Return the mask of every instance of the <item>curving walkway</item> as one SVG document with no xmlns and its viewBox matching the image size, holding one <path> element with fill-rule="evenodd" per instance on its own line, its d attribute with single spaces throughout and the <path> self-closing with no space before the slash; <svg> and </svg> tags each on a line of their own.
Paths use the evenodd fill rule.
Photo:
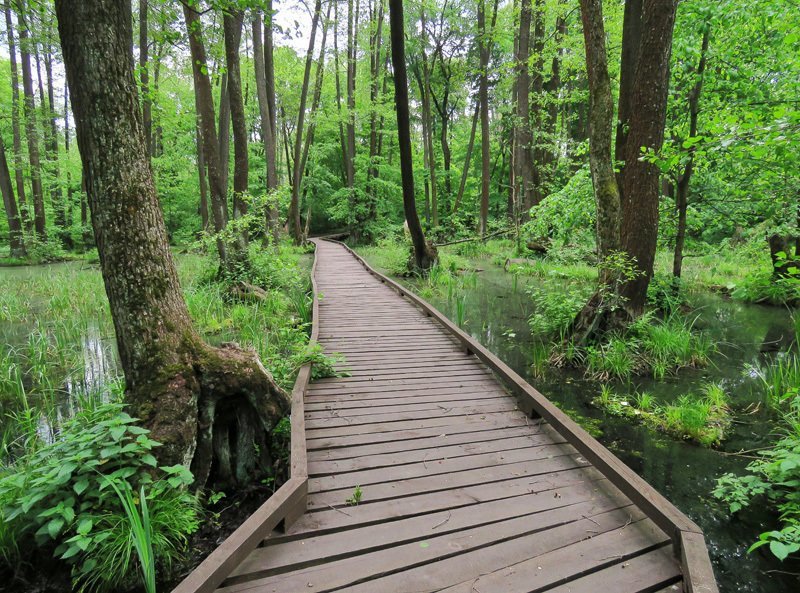
<svg viewBox="0 0 800 593">
<path fill-rule="evenodd" d="M 242 561 L 217 591 L 286 593 L 340 591 L 371 593 L 413 592 L 506 593 L 540 591 L 608 593 L 668 591 L 716 591 L 712 575 L 699 584 L 684 578 L 692 543 L 678 550 L 680 538 L 663 530 L 664 519 L 653 518 L 651 494 L 627 496 L 578 450 L 570 433 L 579 429 L 556 430 L 552 424 L 525 413 L 488 366 L 465 349 L 464 341 L 397 291 L 388 280 L 374 276 L 344 246 L 321 240 L 317 245 L 316 283 L 319 297 L 319 340 L 327 352 L 342 352 L 350 376 L 312 381 L 305 394 L 305 429 L 308 463 L 307 511 L 284 533 L 274 533 Z M 603 449 L 598 459 L 616 459 Z"/>
</svg>

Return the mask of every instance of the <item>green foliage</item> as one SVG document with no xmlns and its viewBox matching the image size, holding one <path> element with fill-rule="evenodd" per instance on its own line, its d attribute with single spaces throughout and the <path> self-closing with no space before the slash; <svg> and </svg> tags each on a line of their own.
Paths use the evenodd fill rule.
<svg viewBox="0 0 800 593">
<path fill-rule="evenodd" d="M 795 400 L 800 392 L 800 356 L 794 353 L 788 353 L 777 356 L 773 363 L 764 367 L 755 369 L 761 385 L 767 403 L 774 408 L 781 409 Z"/>
<path fill-rule="evenodd" d="M 350 497 L 346 499 L 346 503 L 352 506 L 357 506 L 361 502 L 363 495 L 363 491 L 358 484 L 354 489 Z"/>
<path fill-rule="evenodd" d="M 727 395 L 719 385 L 709 384 L 702 388 L 702 395 L 684 394 L 674 402 L 665 404 L 658 403 L 652 395 L 646 392 L 637 392 L 630 398 L 617 394 L 607 385 L 602 386 L 600 395 L 593 399 L 593 403 L 611 415 L 635 419 L 663 432 L 680 438 L 694 441 L 704 446 L 717 445 L 724 439 L 731 423 L 730 412 Z"/>
<path fill-rule="evenodd" d="M 523 235 L 530 239 L 549 237 L 568 244 L 577 236 L 582 239 L 595 223 L 595 206 L 591 178 L 588 166 L 584 166 L 575 173 L 560 190 L 547 196 L 536 206 L 531 209 L 529 221 L 523 227 Z"/>
<path fill-rule="evenodd" d="M 52 549 L 55 556 L 74 565 L 73 576 L 88 590 L 112 590 L 132 577 L 131 546 L 135 546 L 137 528 L 123 507 L 115 490 L 148 488 L 149 522 L 151 527 L 154 558 L 167 565 L 179 555 L 188 535 L 197 528 L 197 501 L 186 490 L 193 477 L 183 466 L 159 467 L 152 450 L 159 445 L 149 437 L 149 431 L 136 425 L 136 420 L 123 411 L 123 404 L 107 403 L 84 409 L 64 423 L 54 441 L 47 443 L 31 443 L 25 451 L 0 471 L 0 513 L 4 527 L 0 535 L 0 553 L 9 559 L 30 552 L 31 547 Z"/>
<path fill-rule="evenodd" d="M 771 448 L 758 453 L 758 457 L 747 466 L 747 474 L 740 476 L 728 473 L 719 478 L 713 495 L 728 504 L 731 512 L 735 513 L 766 497 L 770 507 L 776 510 L 779 516 L 780 529 L 767 531 L 761 534 L 749 551 L 767 545 L 771 553 L 781 560 L 800 551 L 800 398 L 795 393 L 783 421 L 783 435 Z"/>
</svg>

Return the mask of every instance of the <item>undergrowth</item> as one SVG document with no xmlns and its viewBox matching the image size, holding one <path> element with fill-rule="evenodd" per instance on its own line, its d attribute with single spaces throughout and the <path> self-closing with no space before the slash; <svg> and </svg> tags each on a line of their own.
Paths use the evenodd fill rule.
<svg viewBox="0 0 800 593">
<path fill-rule="evenodd" d="M 663 404 L 656 401 L 652 395 L 646 392 L 637 392 L 631 397 L 620 395 L 604 384 L 599 395 L 591 401 L 610 415 L 634 419 L 654 428 L 679 438 L 693 441 L 705 446 L 719 445 L 724 439 L 732 421 L 727 395 L 719 385 L 709 384 L 702 388 L 700 395 L 692 393 L 681 395 L 675 402 Z"/>
</svg>

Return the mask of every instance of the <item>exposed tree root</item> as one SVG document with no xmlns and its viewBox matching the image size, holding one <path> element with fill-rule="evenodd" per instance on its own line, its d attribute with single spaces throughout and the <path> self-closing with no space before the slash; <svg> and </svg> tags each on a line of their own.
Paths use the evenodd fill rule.
<svg viewBox="0 0 800 593">
<path fill-rule="evenodd" d="M 274 463 L 275 455 L 271 448 L 270 434 L 279 421 L 290 412 L 290 396 L 274 382 L 254 351 L 242 349 L 237 344 L 226 344 L 219 348 L 210 347 L 201 342 L 192 341 L 191 345 L 178 355 L 180 361 L 170 369 L 165 369 L 161 378 L 155 376 L 148 386 L 151 394 L 140 406 L 134 399 L 134 411 L 152 432 L 151 436 L 164 445 L 157 451 L 160 462 L 165 465 L 182 463 L 189 465 L 195 477 L 195 487 L 201 487 L 210 482 L 219 485 L 242 484 L 268 472 Z M 153 397 L 152 393 L 160 393 L 160 397 Z"/>
</svg>

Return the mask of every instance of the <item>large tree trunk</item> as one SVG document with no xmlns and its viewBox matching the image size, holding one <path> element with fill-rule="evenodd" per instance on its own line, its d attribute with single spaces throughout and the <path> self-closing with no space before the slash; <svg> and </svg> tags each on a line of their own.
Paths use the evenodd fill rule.
<svg viewBox="0 0 800 593">
<path fill-rule="evenodd" d="M 8 41 L 11 76 L 12 106 L 11 114 L 13 141 L 12 148 L 13 152 L 15 180 L 16 187 L 22 221 L 27 232 L 32 231 L 32 222 L 27 209 L 24 176 L 24 167 L 22 154 L 20 124 L 18 67 L 17 66 L 16 46 L 14 37 L 11 4 L 11 0 L 6 0 L 4 9 Z"/>
<path fill-rule="evenodd" d="M 688 199 L 690 183 L 694 168 L 694 156 L 698 145 L 692 144 L 688 150 L 688 156 L 683 172 L 678 180 L 676 187 L 676 208 L 678 216 L 676 239 L 673 262 L 673 275 L 676 279 L 681 277 L 684 246 L 686 231 Z M 689 94 L 688 101 L 690 121 L 689 139 L 696 139 L 698 130 L 699 103 L 707 60 L 711 25 L 707 23 L 704 29 L 698 66 L 695 74 L 696 80 Z"/>
<path fill-rule="evenodd" d="M 261 134 L 264 143 L 266 171 L 266 189 L 271 194 L 277 188 L 274 131 L 272 118 L 270 112 L 270 102 L 268 97 L 266 69 L 266 49 L 262 43 L 262 21 L 261 12 L 256 10 L 253 17 L 252 30 L 256 89 L 259 108 Z M 277 244 L 279 236 L 279 227 L 277 206 L 274 201 L 274 196 L 270 195 L 270 199 L 267 205 L 265 215 L 267 226 L 272 235 L 273 241 Z M 271 28 L 271 15 L 268 23 Z M 270 51 L 270 61 L 272 56 Z"/>
<path fill-rule="evenodd" d="M 533 131 L 532 136 L 531 161 L 532 183 L 531 206 L 538 205 L 545 196 L 544 177 L 545 148 L 544 127 L 544 65 L 545 27 L 544 0 L 535 0 L 535 9 L 533 13 L 533 35 L 532 52 L 535 57 L 531 87 L 534 97 L 534 104 L 531 125 Z"/>
<path fill-rule="evenodd" d="M 485 0 L 480 0 L 478 6 L 479 51 L 480 57 L 479 94 L 480 121 L 481 125 L 481 193 L 479 223 L 479 233 L 483 236 L 487 233 L 490 183 L 490 140 L 489 117 L 488 82 L 489 45 L 486 37 L 487 33 L 485 13 Z"/>
<path fill-rule="evenodd" d="M 292 190 L 288 221 L 289 230 L 294 239 L 295 243 L 300 244 L 304 240 L 300 214 L 300 187 L 302 179 L 301 165 L 302 161 L 302 144 L 308 93 L 316 33 L 320 17 L 321 5 L 321 0 L 316 0 L 315 5 L 308 48 L 306 56 L 303 82 L 301 93 L 298 117 L 295 133 L 292 174 Z"/>
<path fill-rule="evenodd" d="M 210 477 L 226 482 L 244 482 L 271 465 L 269 431 L 289 409 L 288 395 L 276 387 L 254 353 L 234 347 L 214 349 L 203 342 L 192 326 L 173 261 L 145 147 L 130 42 L 132 30 L 130 2 L 94 0 L 57 0 L 56 7 L 67 75 L 74 106 L 78 142 L 84 168 L 101 268 L 114 322 L 120 359 L 126 378 L 126 390 L 133 412 L 163 445 L 155 451 L 162 464 L 189 463 L 199 487 Z"/>
<path fill-rule="evenodd" d="M 201 124 L 203 147 L 207 170 L 211 200 L 211 208 L 215 232 L 217 236 L 216 242 L 222 270 L 227 270 L 232 263 L 227 242 L 220 235 L 227 225 L 227 187 L 222 172 L 218 138 L 216 132 L 214 106 L 200 19 L 198 13 L 186 4 L 183 4 L 183 13 L 189 40 L 196 99 Z"/>
<path fill-rule="evenodd" d="M 244 198 L 248 190 L 249 167 L 247 127 L 242 89 L 239 53 L 243 23 L 243 11 L 231 9 L 223 15 L 224 40 L 227 72 L 227 88 L 233 129 L 234 149 L 233 206 L 233 217 L 239 219 L 247 213 L 247 205 Z M 247 238 L 247 232 L 243 229 L 236 237 L 246 244 Z"/>
<path fill-rule="evenodd" d="M 527 215 L 528 210 L 533 206 L 534 202 L 533 184 L 532 137 L 530 126 L 530 103 L 529 99 L 530 83 L 529 65 L 530 51 L 530 40 L 532 13 L 531 2 L 527 0 L 521 2 L 516 58 L 516 66 L 517 74 L 515 88 L 516 97 L 515 148 L 514 160 L 515 166 L 515 173 L 516 201 L 519 208 Z"/>
<path fill-rule="evenodd" d="M 349 188 L 348 183 L 347 163 L 349 162 L 347 143 L 345 139 L 344 126 L 344 118 L 342 110 L 342 96 L 340 74 L 338 39 L 339 23 L 338 2 L 334 2 L 334 61 L 334 65 L 336 96 L 336 100 L 338 119 L 339 137 L 342 156 L 342 179 L 345 186 Z M 355 228 L 358 224 L 358 219 L 352 216 L 349 225 L 352 231 L 358 232 Z"/>
<path fill-rule="evenodd" d="M 148 0 L 139 0 L 139 68 L 142 99 L 142 115 L 145 138 L 148 155 L 152 156 L 153 152 L 152 147 L 152 104 L 150 96 L 148 64 Z"/>
<path fill-rule="evenodd" d="M 46 228 L 39 146 L 39 138 L 33 85 L 30 48 L 34 41 L 30 39 L 28 26 L 26 20 L 29 16 L 24 14 L 26 7 L 25 2 L 20 2 L 21 9 L 18 14 L 20 26 L 20 46 L 23 81 L 24 103 L 31 183 L 31 187 L 34 215 L 34 229 L 39 240 L 46 241 Z"/>
<path fill-rule="evenodd" d="M 641 49 L 643 0 L 627 0 L 624 8 L 622 42 L 620 69 L 620 82 L 614 158 L 621 162 L 618 169 L 617 180 L 620 187 L 620 192 L 624 191 L 623 182 L 625 166 L 626 144 L 629 132 L 632 109 L 632 101 L 637 65 Z"/>
<path fill-rule="evenodd" d="M 642 147 L 655 155 L 660 151 L 663 143 L 669 85 L 669 67 L 673 31 L 678 0 L 644 0 L 641 45 L 633 88 L 629 132 L 625 142 L 625 168 L 621 193 L 622 207 L 621 241 L 623 250 L 635 261 L 638 275 L 624 284 L 620 292 L 628 318 L 635 318 L 644 311 L 648 286 L 652 276 L 657 242 L 659 210 L 659 184 L 660 172 L 657 164 L 640 158 Z"/>
<path fill-rule="evenodd" d="M 195 93 L 196 120 L 196 129 L 195 133 L 196 143 L 198 173 L 199 191 L 199 203 L 198 210 L 201 217 L 202 232 L 207 232 L 209 228 L 208 199 L 208 187 L 206 171 L 206 166 L 202 135 L 201 122 L 196 96 Z"/>
<path fill-rule="evenodd" d="M 417 213 L 414 186 L 408 95 L 408 81 L 405 57 L 403 7 L 402 0 L 389 0 L 390 28 L 392 64 L 394 73 L 395 101 L 398 131 L 398 142 L 400 154 L 404 212 L 411 237 L 414 251 L 413 258 L 414 267 L 422 272 L 431 268 L 437 261 L 436 250 L 426 241 Z"/>
<path fill-rule="evenodd" d="M 0 136 L 0 188 L 9 229 L 9 235 L 10 257 L 24 257 L 26 253 L 24 245 L 22 227 L 13 190 L 13 186 L 6 156 L 5 147 Z"/>
<path fill-rule="evenodd" d="M 601 285 L 607 284 L 611 279 L 604 265 L 605 260 L 612 254 L 620 250 L 621 208 L 619 190 L 614 171 L 611 151 L 613 112 L 613 98 L 608 70 L 602 7 L 602 0 L 581 0 L 581 9 L 589 86 L 589 156 L 596 206 L 596 236 L 598 256 L 601 267 Z"/>
</svg>

